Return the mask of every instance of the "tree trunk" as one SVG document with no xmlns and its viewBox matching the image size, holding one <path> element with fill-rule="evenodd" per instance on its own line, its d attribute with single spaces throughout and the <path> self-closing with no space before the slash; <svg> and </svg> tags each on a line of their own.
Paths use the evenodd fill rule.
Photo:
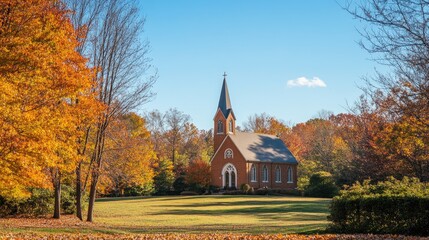
<svg viewBox="0 0 429 240">
<path fill-rule="evenodd" d="M 93 176 L 93 181 L 92 179 L 90 188 L 89 197 L 89 203 L 87 216 L 87 220 L 88 222 L 92 222 L 93 220 L 93 210 L 95 201 L 96 193 L 96 182 L 97 184 L 96 176 Z"/>
<path fill-rule="evenodd" d="M 96 136 L 94 152 L 92 158 L 91 162 L 93 162 L 93 167 L 91 173 L 91 183 L 89 195 L 89 203 L 87 217 L 88 222 L 93 222 L 93 213 L 96 195 L 96 190 L 100 171 L 102 162 L 102 154 L 104 149 L 105 131 L 107 127 L 108 121 L 106 117 L 103 122 L 98 124 L 98 127 Z"/>
<path fill-rule="evenodd" d="M 58 169 L 57 169 L 53 180 L 54 186 L 54 213 L 53 218 L 58 219 L 60 218 L 60 214 L 61 206 L 60 208 L 61 200 L 61 179 L 60 174 Z"/>
<path fill-rule="evenodd" d="M 76 169 L 76 213 L 77 217 L 81 220 L 83 220 L 82 213 L 82 205 L 81 201 L 82 197 L 81 178 L 81 169 L 82 161 L 80 161 Z"/>
</svg>

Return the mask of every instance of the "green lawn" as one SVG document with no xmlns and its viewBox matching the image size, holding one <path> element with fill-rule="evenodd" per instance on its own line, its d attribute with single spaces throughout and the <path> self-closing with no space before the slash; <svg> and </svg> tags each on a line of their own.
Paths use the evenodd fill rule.
<svg viewBox="0 0 429 240">
<path fill-rule="evenodd" d="M 128 199 L 124 198 L 116 199 L 112 198 L 96 200 L 95 221 L 100 224 L 110 226 L 111 230 L 115 229 L 119 232 L 143 233 L 150 232 L 156 233 L 167 232 L 184 232 L 189 233 L 212 232 L 229 232 L 257 234 L 262 233 L 312 233 L 319 232 L 327 226 L 327 219 L 329 199 L 271 196 L 231 196 L 218 195 L 214 196 L 193 196 L 171 197 L 153 197 Z"/>
<path fill-rule="evenodd" d="M 0 236 L 8 233 L 23 234 L 32 233 L 51 234 L 72 233 L 70 234 L 83 233 L 131 234 L 140 233 L 234 233 L 261 234 L 265 233 L 276 234 L 302 233 L 309 234 L 322 232 L 328 223 L 326 218 L 328 214 L 329 199 L 273 196 L 234 196 L 214 195 L 212 196 L 178 196 L 156 197 L 116 198 L 98 199 L 95 204 L 94 223 L 80 222 L 75 216 L 67 215 L 62 216 L 60 220 L 49 218 L 0 218 Z"/>
</svg>

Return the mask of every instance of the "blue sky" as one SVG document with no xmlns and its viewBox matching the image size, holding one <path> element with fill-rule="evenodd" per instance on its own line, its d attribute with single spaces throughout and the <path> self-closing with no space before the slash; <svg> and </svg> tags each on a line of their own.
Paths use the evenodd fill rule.
<svg viewBox="0 0 429 240">
<path fill-rule="evenodd" d="M 292 124 L 304 122 L 316 116 L 322 109 L 336 113 L 347 112 L 347 103 L 352 104 L 362 92 L 358 87 L 362 84 L 362 76 L 372 75 L 375 68 L 379 68 L 371 59 L 370 55 L 358 46 L 357 42 L 361 39 L 356 29 L 360 27 L 360 23 L 343 10 L 335 0 L 276 0 L 268 1 L 256 0 L 238 1 L 225 0 L 209 1 L 185 0 L 177 1 L 155 0 L 143 0 L 141 4 L 141 10 L 146 17 L 145 36 L 150 42 L 152 63 L 158 70 L 159 77 L 153 89 L 157 96 L 149 103 L 144 105 L 140 113 L 157 109 L 163 112 L 171 108 L 175 108 L 191 116 L 193 122 L 199 129 L 209 129 L 213 127 L 212 119 L 216 111 L 224 72 L 228 75 L 227 80 L 233 109 L 239 126 L 251 115 L 264 112 Z"/>
</svg>

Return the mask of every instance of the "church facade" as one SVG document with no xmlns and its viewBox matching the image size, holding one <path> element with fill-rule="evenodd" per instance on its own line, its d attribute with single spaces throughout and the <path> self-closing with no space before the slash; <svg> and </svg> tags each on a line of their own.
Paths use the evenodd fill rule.
<svg viewBox="0 0 429 240">
<path fill-rule="evenodd" d="M 266 134 L 250 133 L 236 131 L 236 119 L 230 102 L 229 93 L 225 76 L 224 78 L 218 106 L 214 119 L 214 148 L 215 152 L 210 162 L 211 166 L 211 177 L 212 185 L 218 186 L 227 189 L 239 189 L 242 184 L 248 184 L 255 189 L 259 188 L 284 189 L 295 189 L 297 186 L 297 168 L 298 162 L 285 145 L 282 140 L 275 136 Z"/>
</svg>

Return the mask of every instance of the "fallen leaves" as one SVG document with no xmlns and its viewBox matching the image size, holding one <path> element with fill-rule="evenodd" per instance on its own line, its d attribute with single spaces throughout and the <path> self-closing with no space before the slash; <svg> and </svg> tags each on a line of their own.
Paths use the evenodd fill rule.
<svg viewBox="0 0 429 240">
<path fill-rule="evenodd" d="M 0 235 L 0 239 L 45 239 L 49 240 L 58 239 L 80 239 L 84 240 L 97 239 L 129 239 L 152 240 L 178 240 L 182 239 L 191 240 L 299 240 L 303 239 L 320 240 L 344 240 L 367 239 L 373 240 L 390 239 L 392 240 L 397 239 L 404 240 L 425 239 L 429 239 L 429 238 L 411 236 L 389 235 L 288 235 L 276 234 L 278 235 L 271 234 L 257 235 L 235 234 L 219 234 L 215 233 L 203 234 L 178 234 L 174 233 L 166 234 L 135 234 L 137 235 L 125 234 L 121 235 L 115 234 L 111 235 L 103 234 L 36 234 L 8 233 L 10 234 Z"/>
<path fill-rule="evenodd" d="M 64 215 L 61 219 L 43 218 L 6 218 L 0 219 L 0 239 L 10 240 L 25 239 L 43 239 L 47 240 L 64 239 L 80 239 L 84 240 L 99 239 L 116 239 L 165 240 L 179 240 L 183 239 L 190 240 L 302 240 L 306 239 L 317 240 L 356 240 L 360 239 L 381 240 L 385 239 L 396 240 L 404 240 L 425 239 L 429 240 L 429 237 L 406 236 L 400 235 L 373 235 L 369 234 L 349 235 L 334 235 L 330 234 L 318 235 L 275 234 L 264 234 L 252 235 L 241 233 L 202 233 L 198 234 L 176 233 L 161 233 L 139 234 L 133 234 L 129 233 L 119 234 L 114 233 L 110 234 L 106 234 L 111 227 L 98 223 L 83 222 L 71 215 Z"/>
</svg>

